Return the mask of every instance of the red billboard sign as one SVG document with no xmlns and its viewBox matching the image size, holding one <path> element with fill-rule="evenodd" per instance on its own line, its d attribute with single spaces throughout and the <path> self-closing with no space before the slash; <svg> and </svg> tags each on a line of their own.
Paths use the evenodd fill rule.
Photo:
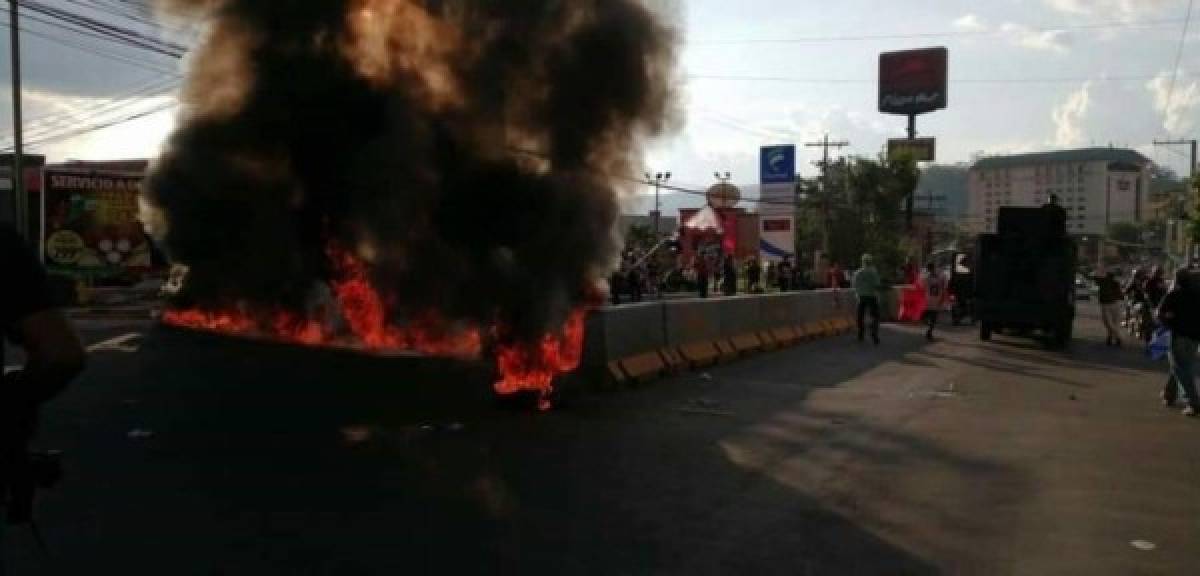
<svg viewBox="0 0 1200 576">
<path fill-rule="evenodd" d="M 920 114 L 945 108 L 948 102 L 947 91 L 948 52 L 945 47 L 884 53 L 880 54 L 879 86 L 879 111 L 883 113 L 907 115 Z"/>
</svg>

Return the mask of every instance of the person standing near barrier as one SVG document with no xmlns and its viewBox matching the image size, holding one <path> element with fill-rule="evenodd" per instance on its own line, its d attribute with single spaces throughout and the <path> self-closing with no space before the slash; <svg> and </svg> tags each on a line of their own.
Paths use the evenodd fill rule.
<svg viewBox="0 0 1200 576">
<path fill-rule="evenodd" d="M 695 265 L 698 294 L 700 298 L 708 298 L 710 276 L 710 268 L 706 257 L 702 254 L 697 254 L 695 258 Z"/>
<path fill-rule="evenodd" d="M 922 316 L 927 326 L 926 339 L 931 342 L 934 340 L 934 332 L 940 310 L 947 304 L 947 279 L 939 273 L 935 262 L 929 262 L 922 277 L 922 282 L 926 298 L 926 305 Z"/>
<path fill-rule="evenodd" d="M 761 285 L 762 267 L 757 257 L 751 257 L 747 262 L 746 266 L 747 288 L 747 292 L 752 293 L 762 293 Z"/>
<path fill-rule="evenodd" d="M 880 316 L 879 296 L 881 281 L 870 254 L 863 254 L 861 261 L 863 266 L 853 275 L 853 287 L 858 301 L 857 312 L 857 318 L 858 338 L 859 342 L 864 341 L 865 331 L 865 315 L 869 311 L 872 317 L 871 328 L 871 337 L 874 344 L 879 346 L 880 342 L 879 334 Z"/>
<path fill-rule="evenodd" d="M 793 269 L 789 256 L 784 256 L 781 263 L 779 265 L 777 271 L 779 287 L 781 292 L 787 292 L 791 289 L 791 285 L 793 278 Z"/>
<path fill-rule="evenodd" d="M 1200 410 L 1200 399 L 1197 395 L 1194 370 L 1195 360 L 1200 339 L 1200 297 L 1196 294 L 1200 287 L 1194 286 L 1191 272 L 1185 268 L 1181 268 L 1176 272 L 1173 287 L 1164 297 L 1158 309 L 1158 320 L 1172 332 L 1168 356 L 1170 363 L 1170 374 L 1161 395 L 1163 405 L 1173 407 L 1182 394 L 1187 403 L 1182 413 L 1186 416 L 1195 417 Z"/>
<path fill-rule="evenodd" d="M 734 255 L 728 254 L 724 256 L 722 271 L 722 280 L 721 284 L 723 294 L 727 296 L 732 296 L 736 295 L 737 287 L 737 271 L 733 256 Z"/>
<path fill-rule="evenodd" d="M 1115 271 L 1110 269 L 1102 276 L 1095 277 L 1098 289 L 1097 297 L 1101 306 L 1103 323 L 1107 331 L 1106 346 L 1122 347 L 1122 340 L 1120 330 L 1120 319 L 1123 306 L 1123 291 L 1117 279 Z"/>
</svg>

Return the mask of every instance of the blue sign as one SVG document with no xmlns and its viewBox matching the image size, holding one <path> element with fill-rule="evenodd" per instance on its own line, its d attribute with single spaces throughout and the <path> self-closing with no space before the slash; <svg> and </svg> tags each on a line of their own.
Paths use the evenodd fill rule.
<svg viewBox="0 0 1200 576">
<path fill-rule="evenodd" d="M 761 147 L 760 164 L 760 184 L 794 183 L 796 168 L 796 149 L 794 145 L 779 145 Z"/>
</svg>

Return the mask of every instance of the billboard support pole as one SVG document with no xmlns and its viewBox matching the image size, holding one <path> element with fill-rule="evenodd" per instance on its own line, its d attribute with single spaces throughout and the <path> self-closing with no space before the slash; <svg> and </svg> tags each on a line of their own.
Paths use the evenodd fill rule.
<svg viewBox="0 0 1200 576">
<path fill-rule="evenodd" d="M 33 233 L 29 229 L 29 199 L 26 195 L 24 183 L 22 117 L 20 38 L 18 19 L 18 5 L 16 0 L 9 0 L 11 72 L 14 145 L 14 151 L 11 172 L 12 189 L 14 197 L 15 223 L 16 232 L 28 241 Z"/>
<path fill-rule="evenodd" d="M 908 231 L 911 232 L 913 228 L 914 208 L 914 203 L 915 189 L 908 196 L 906 200 L 906 223 Z M 909 141 L 914 141 L 917 135 L 916 128 L 916 114 L 908 114 L 907 136 Z"/>
</svg>

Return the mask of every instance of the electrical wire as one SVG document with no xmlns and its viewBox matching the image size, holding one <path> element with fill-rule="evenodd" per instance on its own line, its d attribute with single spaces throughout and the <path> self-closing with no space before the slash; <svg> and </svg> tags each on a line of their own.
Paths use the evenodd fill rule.
<svg viewBox="0 0 1200 576">
<path fill-rule="evenodd" d="M 96 46 L 90 46 L 73 41 L 28 27 L 24 25 L 19 28 L 21 33 L 30 35 L 46 41 L 74 49 L 85 54 L 125 64 L 147 70 L 182 77 L 177 71 L 164 67 L 159 66 L 155 63 L 148 60 L 125 55 L 102 49 Z M 0 27 L 12 30 L 9 22 L 2 21 Z"/>
<path fill-rule="evenodd" d="M 81 126 L 97 122 L 114 113 L 124 112 L 132 107 L 146 104 L 149 98 L 162 97 L 178 85 L 177 81 L 168 78 L 150 82 L 133 91 L 115 97 L 107 98 L 89 107 L 55 114 L 47 114 L 30 121 L 25 133 L 25 138 L 34 140 L 58 133 L 68 132 Z M 4 138 L 11 141 L 11 133 Z"/>
<path fill-rule="evenodd" d="M 811 44 L 887 40 L 907 40 L 990 36 L 1002 35 L 1006 33 L 1002 28 L 994 30 L 964 30 L 916 33 L 896 33 L 816 36 L 785 38 L 770 38 L 688 41 L 689 46 L 751 45 L 762 44 Z M 1179 18 L 1129 22 L 1113 21 L 1087 24 L 1028 27 L 1022 29 L 1033 33 L 1081 30 L 1116 29 L 1124 28 L 1129 29 L 1167 27 L 1177 25 L 1185 19 Z"/>
<path fill-rule="evenodd" d="M 25 17 L 91 37 L 145 50 L 174 58 L 181 58 L 187 51 L 187 47 L 156 38 L 128 28 L 105 22 L 63 9 L 47 6 L 32 0 L 20 0 L 18 6 L 34 14 L 26 14 Z"/>
<path fill-rule="evenodd" d="M 90 126 L 81 127 L 70 132 L 46 137 L 38 140 L 27 142 L 23 145 L 32 147 L 73 138 L 116 126 L 122 124 L 154 115 L 179 106 L 177 102 L 171 102 L 154 107 L 154 108 L 102 123 Z M 10 146 L 5 148 L 0 148 L 0 152 L 11 152 L 14 148 Z"/>
<path fill-rule="evenodd" d="M 1084 82 L 1120 82 L 1135 81 L 1140 82 L 1156 78 L 1155 74 L 1090 77 L 1052 77 L 1030 78 L 948 78 L 949 84 L 966 85 L 1027 84 L 1078 84 Z M 690 80 L 796 83 L 801 84 L 875 84 L 879 79 L 837 78 L 810 78 L 769 76 L 689 73 L 684 76 Z"/>
<path fill-rule="evenodd" d="M 1169 83 L 1166 97 L 1164 103 L 1164 114 L 1169 116 L 1174 95 L 1175 88 L 1180 71 L 1180 66 L 1186 41 L 1190 23 L 1194 0 L 1189 0 L 1185 19 L 1172 70 L 1172 74 Z"/>
</svg>

